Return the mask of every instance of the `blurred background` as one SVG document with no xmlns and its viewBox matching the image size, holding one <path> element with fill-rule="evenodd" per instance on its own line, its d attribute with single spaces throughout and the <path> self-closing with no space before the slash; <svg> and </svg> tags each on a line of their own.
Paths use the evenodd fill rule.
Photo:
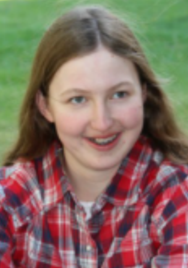
<svg viewBox="0 0 188 268">
<path fill-rule="evenodd" d="M 129 21 L 134 32 L 142 44 L 151 64 L 157 75 L 167 81 L 164 86 L 165 91 L 171 100 L 174 108 L 174 113 L 183 129 L 188 132 L 188 28 L 188 0 L 105 0 L 101 1 L 57 0 L 0 0 L 0 163 L 4 152 L 5 152 L 15 140 L 17 135 L 17 125 L 20 105 L 27 87 L 30 70 L 35 51 L 43 33 L 53 21 L 58 16 L 75 5 L 94 4 L 101 4 L 110 9 L 123 18 Z"/>
</svg>

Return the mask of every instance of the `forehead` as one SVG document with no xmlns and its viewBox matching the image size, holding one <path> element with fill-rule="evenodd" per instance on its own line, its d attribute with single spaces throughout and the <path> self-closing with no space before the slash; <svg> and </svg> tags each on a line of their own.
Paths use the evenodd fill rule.
<svg viewBox="0 0 188 268">
<path fill-rule="evenodd" d="M 83 56 L 72 59 L 67 62 L 60 67 L 54 76 L 50 85 L 50 90 L 54 90 L 61 89 L 61 91 L 68 88 L 73 88 L 77 87 L 85 89 L 100 88 L 109 88 L 118 84 L 122 82 L 127 82 L 131 84 L 138 84 L 139 80 L 137 71 L 133 63 L 129 60 L 125 58 L 119 56 L 102 47 L 91 53 Z"/>
</svg>

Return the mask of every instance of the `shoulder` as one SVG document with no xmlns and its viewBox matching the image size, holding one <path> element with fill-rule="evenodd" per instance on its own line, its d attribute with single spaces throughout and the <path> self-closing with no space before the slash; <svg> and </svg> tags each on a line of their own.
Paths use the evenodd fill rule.
<svg viewBox="0 0 188 268">
<path fill-rule="evenodd" d="M 152 191 L 161 190 L 169 187 L 173 188 L 182 184 L 187 184 L 188 180 L 188 165 L 182 165 L 175 163 L 164 157 L 162 152 L 154 148 L 150 139 L 144 136 L 141 136 L 131 153 L 128 160 L 132 163 L 132 168 L 134 171 L 134 175 L 139 176 L 139 180 L 138 180 L 141 192 L 145 195 L 150 195 Z M 126 161 L 124 166 L 126 167 Z M 126 171 L 125 167 L 124 171 Z"/>
<path fill-rule="evenodd" d="M 60 202 L 64 196 L 64 192 L 62 190 L 65 179 L 61 164 L 58 155 L 62 149 L 60 145 L 56 143 L 54 143 L 43 157 L 38 158 L 31 161 L 21 161 L 9 167 L 4 167 L 0 168 L 0 213 L 8 213 L 8 217 L 12 218 L 15 226 L 18 227 L 38 214 L 49 210 L 59 202 Z"/>
<path fill-rule="evenodd" d="M 15 228 L 18 227 L 28 220 L 36 213 L 42 208 L 41 190 L 39 185 L 35 168 L 34 162 L 21 162 L 9 167 L 2 167 L 0 170 L 0 211 L 4 210 L 9 216 L 13 218 L 13 223 L 14 221 Z"/>
<path fill-rule="evenodd" d="M 156 187 L 154 186 L 162 187 L 166 187 L 174 185 L 179 185 L 183 183 L 187 183 L 188 179 L 188 165 L 175 163 L 164 157 L 164 156 L 161 151 L 153 149 L 150 144 L 147 148 L 150 148 L 150 155 L 149 160 L 147 163 L 147 168 L 145 173 L 144 176 L 145 177 L 144 182 L 151 187 Z M 146 157 L 148 156 L 146 153 Z"/>
<path fill-rule="evenodd" d="M 143 197 L 147 200 L 148 205 L 153 207 L 159 202 L 167 203 L 169 199 L 172 199 L 175 192 L 182 192 L 183 194 L 188 193 L 188 165 L 174 163 L 168 159 L 167 160 L 159 150 L 155 150 L 147 140 L 144 140 L 145 149 L 143 154 L 142 161 L 146 163 L 144 171 L 140 184 L 140 192 Z"/>
<path fill-rule="evenodd" d="M 160 152 L 156 152 L 154 153 L 153 162 L 155 163 L 156 167 L 156 176 L 155 180 L 156 184 L 160 184 L 162 186 L 170 187 L 186 184 L 188 183 L 188 165 L 174 163 L 171 161 L 162 157 L 160 157 Z"/>
<path fill-rule="evenodd" d="M 159 152 L 155 152 L 152 159 L 147 171 L 146 175 L 146 179 L 142 189 L 145 196 L 148 204 L 152 211 L 152 220 L 156 223 L 158 227 L 162 225 L 166 225 L 169 221 L 181 214 L 188 214 L 188 165 L 180 165 L 163 158 Z"/>
</svg>

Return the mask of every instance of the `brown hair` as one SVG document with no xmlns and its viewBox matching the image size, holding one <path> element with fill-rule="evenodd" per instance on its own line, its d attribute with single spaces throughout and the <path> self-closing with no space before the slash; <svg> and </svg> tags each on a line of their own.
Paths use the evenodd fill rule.
<svg viewBox="0 0 188 268">
<path fill-rule="evenodd" d="M 93 51 L 101 44 L 114 53 L 123 57 L 130 59 L 135 65 L 139 74 L 141 82 L 146 85 L 147 91 L 147 98 L 144 106 L 145 112 L 145 117 L 143 131 L 144 134 L 150 137 L 155 147 L 162 151 L 166 157 L 178 163 L 188 163 L 188 143 L 186 139 L 179 129 L 173 117 L 172 112 L 166 97 L 149 64 L 139 44 L 134 35 L 127 25 L 122 21 L 105 9 L 101 7 L 81 7 L 74 9 L 56 20 L 44 35 L 39 45 L 34 61 L 30 80 L 21 111 L 20 116 L 20 127 L 18 139 L 15 145 L 8 154 L 4 162 L 5 165 L 9 165 L 19 158 L 30 160 L 43 155 L 47 150 L 52 142 L 58 138 L 53 124 L 49 123 L 41 114 L 38 109 L 36 103 L 36 96 L 39 90 L 47 98 L 49 85 L 54 75 L 60 66 L 72 58 L 84 55 Z"/>
</svg>

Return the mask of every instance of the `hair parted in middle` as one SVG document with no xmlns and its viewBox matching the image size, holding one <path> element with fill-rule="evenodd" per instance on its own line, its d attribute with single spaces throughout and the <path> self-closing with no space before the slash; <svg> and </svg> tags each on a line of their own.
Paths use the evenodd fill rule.
<svg viewBox="0 0 188 268">
<path fill-rule="evenodd" d="M 155 146 L 161 150 L 168 158 L 174 161 L 182 163 L 188 162 L 188 144 L 186 139 L 183 134 L 179 129 L 173 117 L 172 112 L 167 99 L 147 60 L 145 55 L 139 43 L 127 24 L 104 8 L 99 6 L 85 6 L 75 8 L 57 19 L 45 33 L 39 45 L 33 64 L 30 80 L 20 115 L 20 130 L 17 142 L 4 161 L 5 165 L 9 165 L 19 158 L 23 158 L 29 160 L 43 155 L 47 150 L 52 142 L 58 139 L 54 125 L 46 120 L 41 114 L 36 104 L 36 97 L 39 90 L 47 100 L 49 85 L 60 66 L 73 58 L 82 56 L 93 52 L 101 45 L 117 55 L 129 59 L 135 66 L 139 75 L 140 81 L 146 88 L 147 95 L 144 107 L 144 112 L 145 116 L 144 121 L 143 133 L 149 137 Z"/>
</svg>

